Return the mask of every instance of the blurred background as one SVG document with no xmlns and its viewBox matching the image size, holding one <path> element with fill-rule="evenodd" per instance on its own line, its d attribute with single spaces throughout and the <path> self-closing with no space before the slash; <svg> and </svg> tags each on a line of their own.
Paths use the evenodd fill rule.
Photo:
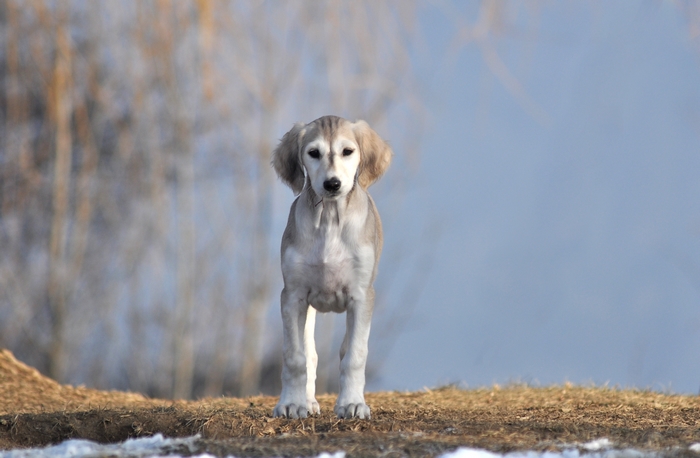
<svg viewBox="0 0 700 458">
<path fill-rule="evenodd" d="M 279 392 L 281 347 L 279 243 L 293 195 L 272 173 L 270 152 L 293 123 L 329 114 L 365 120 L 394 147 L 395 160 L 387 175 L 371 189 L 385 225 L 385 246 L 376 287 L 378 295 L 370 345 L 368 390 L 405 390 L 454 383 L 469 387 L 499 383 L 597 383 L 689 393 L 700 391 L 700 5 L 692 1 L 386 1 L 83 1 L 0 1 L 0 346 L 60 382 L 137 391 L 160 397 L 188 398 Z M 343 316 L 325 315 L 318 318 L 319 391 L 337 391 L 338 351 L 344 328 Z"/>
</svg>

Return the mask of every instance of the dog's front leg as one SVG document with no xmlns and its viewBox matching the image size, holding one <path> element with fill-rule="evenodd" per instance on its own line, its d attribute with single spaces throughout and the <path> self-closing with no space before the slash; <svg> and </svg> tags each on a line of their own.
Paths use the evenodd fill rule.
<svg viewBox="0 0 700 458">
<path fill-rule="evenodd" d="M 347 310 L 346 325 L 346 332 L 340 353 L 341 362 L 340 367 L 340 392 L 334 410 L 339 418 L 353 418 L 370 419 L 370 409 L 364 401 L 365 372 L 368 350 L 368 346 L 374 295 L 371 289 L 364 300 L 356 299 L 351 303 Z"/>
<path fill-rule="evenodd" d="M 306 418 L 308 414 L 306 386 L 307 378 L 307 370 L 304 346 L 304 331 L 308 307 L 304 298 L 284 288 L 281 295 L 281 309 L 283 325 L 283 351 L 282 390 L 280 399 L 273 411 L 274 417 L 299 418 Z"/>
<path fill-rule="evenodd" d="M 304 331 L 304 346 L 306 361 L 307 376 L 306 387 L 306 391 L 307 407 L 311 415 L 320 414 L 320 407 L 315 397 L 315 386 L 317 370 L 318 358 L 315 346 L 315 326 L 316 310 L 312 306 L 308 306 L 306 321 Z"/>
</svg>

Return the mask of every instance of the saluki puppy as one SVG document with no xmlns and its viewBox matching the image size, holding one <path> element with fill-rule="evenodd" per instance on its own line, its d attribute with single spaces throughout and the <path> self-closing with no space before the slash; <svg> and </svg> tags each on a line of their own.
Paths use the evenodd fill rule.
<svg viewBox="0 0 700 458">
<path fill-rule="evenodd" d="M 317 357 L 314 340 L 315 312 L 346 312 L 346 332 L 340 351 L 340 390 L 334 410 L 339 418 L 370 418 L 370 410 L 364 399 L 365 373 L 371 319 L 375 296 L 373 285 L 383 242 L 381 222 L 375 205 L 366 189 L 386 172 L 393 154 L 387 143 L 363 121 L 352 122 L 336 116 L 324 116 L 308 124 L 297 124 L 285 134 L 273 154 L 273 166 L 279 176 L 298 196 L 292 205 L 281 245 L 281 263 L 284 285 L 281 295 L 281 311 L 283 323 L 283 360 L 281 397 L 273 412 L 275 417 L 302 418 L 321 412 L 315 397 Z"/>
</svg>

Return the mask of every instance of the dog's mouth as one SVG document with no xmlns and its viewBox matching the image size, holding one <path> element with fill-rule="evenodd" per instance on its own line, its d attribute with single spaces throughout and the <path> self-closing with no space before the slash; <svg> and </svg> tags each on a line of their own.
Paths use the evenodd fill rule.
<svg viewBox="0 0 700 458">
<path fill-rule="evenodd" d="M 342 197 L 343 193 L 342 189 L 333 190 L 323 189 L 323 188 L 319 190 L 315 190 L 317 195 L 322 198 L 325 199 L 334 200 L 340 197 Z"/>
<path fill-rule="evenodd" d="M 323 198 L 334 199 L 335 199 L 342 196 L 340 195 L 342 194 L 340 190 L 336 191 L 330 191 L 324 190 L 323 194 Z"/>
</svg>

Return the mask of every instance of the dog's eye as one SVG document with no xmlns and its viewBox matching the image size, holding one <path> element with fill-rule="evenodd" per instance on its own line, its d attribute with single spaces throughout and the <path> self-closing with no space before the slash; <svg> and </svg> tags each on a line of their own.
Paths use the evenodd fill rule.
<svg viewBox="0 0 700 458">
<path fill-rule="evenodd" d="M 353 149 L 347 148 L 343 150 L 343 156 L 347 156 L 351 155 L 354 151 Z"/>
<path fill-rule="evenodd" d="M 319 150 L 315 149 L 308 151 L 309 156 L 310 156 L 315 159 L 317 159 L 320 157 L 320 153 Z"/>
</svg>

